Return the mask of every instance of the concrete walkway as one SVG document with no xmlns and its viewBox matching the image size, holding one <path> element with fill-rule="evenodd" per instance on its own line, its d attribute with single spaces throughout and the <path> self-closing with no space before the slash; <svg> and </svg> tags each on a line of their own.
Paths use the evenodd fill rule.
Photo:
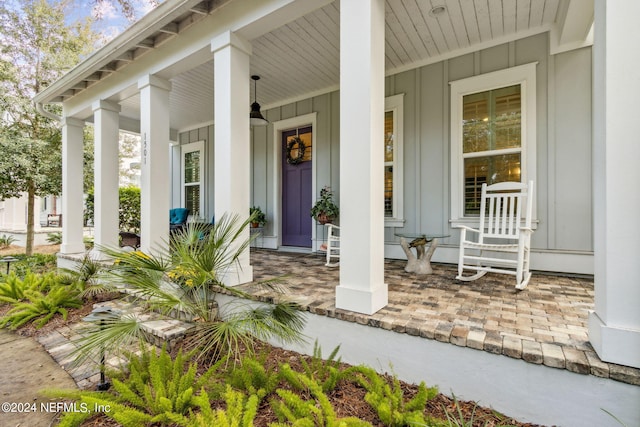
<svg viewBox="0 0 640 427">
<path fill-rule="evenodd" d="M 4 329 L 0 329 L 0 426 L 7 427 L 25 426 L 34 427 L 48 427 L 57 416 L 58 408 L 55 400 L 40 396 L 39 391 L 45 388 L 76 388 L 76 384 L 69 374 L 52 358 L 42 345 L 32 338 L 22 337 L 15 333 Z"/>
</svg>

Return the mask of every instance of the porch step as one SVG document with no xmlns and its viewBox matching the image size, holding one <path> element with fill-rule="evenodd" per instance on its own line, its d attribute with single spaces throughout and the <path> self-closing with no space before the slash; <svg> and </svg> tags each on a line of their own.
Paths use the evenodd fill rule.
<svg viewBox="0 0 640 427">
<path fill-rule="evenodd" d="M 147 341 L 156 346 L 161 347 L 166 343 L 168 349 L 171 350 L 181 343 L 186 336 L 195 326 L 193 322 L 178 319 L 163 315 L 156 312 L 146 312 L 144 308 L 139 304 L 127 301 L 124 299 L 120 299 L 94 304 L 94 308 L 101 307 L 107 307 L 126 315 L 136 317 L 141 323 L 142 328 L 147 334 Z"/>
<path fill-rule="evenodd" d="M 139 290 L 124 286 L 119 286 L 118 291 L 124 295 L 123 299 L 132 304 L 137 304 L 142 307 L 146 301 L 152 302 L 149 297 Z M 168 317 L 174 319 L 189 323 L 194 321 L 194 316 L 191 314 L 184 311 L 179 308 L 174 308 L 168 313 Z M 209 308 L 211 312 L 211 316 L 214 317 L 217 315 L 218 305 L 214 300 L 209 303 Z M 152 309 L 152 311 L 159 312 L 158 310 Z"/>
<path fill-rule="evenodd" d="M 56 362 L 67 371 L 80 389 L 89 389 L 98 384 L 100 368 L 98 360 L 90 360 L 79 366 L 75 363 L 77 356 L 75 352 L 77 348 L 74 342 L 84 334 L 88 325 L 84 321 L 59 328 L 46 335 L 36 338 Z M 139 319 L 146 334 L 147 346 L 161 347 L 166 343 L 168 350 L 172 349 L 179 345 L 195 326 L 192 322 L 175 319 L 154 312 L 148 313 L 143 307 L 138 304 L 119 299 L 94 304 L 94 308 L 107 307 L 129 316 L 133 316 Z M 121 354 L 114 354 L 107 351 L 106 366 L 112 369 L 120 369 L 126 361 Z M 128 351 L 139 354 L 141 350 L 136 342 Z"/>
</svg>

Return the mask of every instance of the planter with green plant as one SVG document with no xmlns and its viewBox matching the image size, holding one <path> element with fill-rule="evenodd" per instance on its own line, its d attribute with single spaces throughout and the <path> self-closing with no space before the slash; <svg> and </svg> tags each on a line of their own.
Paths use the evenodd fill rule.
<svg viewBox="0 0 640 427">
<path fill-rule="evenodd" d="M 266 225 L 266 216 L 264 212 L 262 211 L 260 207 L 256 207 L 254 206 L 250 208 L 250 218 L 251 226 L 255 228 Z"/>
<path fill-rule="evenodd" d="M 331 223 L 338 217 L 339 209 L 333 200 L 333 193 L 329 187 L 325 185 L 320 192 L 320 197 L 311 209 L 310 214 L 313 218 L 321 224 Z"/>
</svg>

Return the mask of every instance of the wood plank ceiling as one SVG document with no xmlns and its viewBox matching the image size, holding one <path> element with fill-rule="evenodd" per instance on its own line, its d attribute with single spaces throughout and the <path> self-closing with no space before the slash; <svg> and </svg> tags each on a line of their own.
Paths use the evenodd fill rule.
<svg viewBox="0 0 640 427">
<path fill-rule="evenodd" d="M 532 34 L 550 29 L 556 19 L 561 0 L 386 0 L 385 54 L 387 74 L 412 68 L 458 54 L 516 34 Z M 252 41 L 251 73 L 260 75 L 257 100 L 262 106 L 277 105 L 287 100 L 300 99 L 309 94 L 322 92 L 339 86 L 339 0 L 286 24 Z M 209 62 L 173 78 L 171 124 L 175 129 L 186 129 L 213 120 L 213 64 Z M 135 116 L 137 101 L 135 97 L 123 102 L 123 114 Z M 251 87 L 251 102 L 255 98 Z"/>
</svg>

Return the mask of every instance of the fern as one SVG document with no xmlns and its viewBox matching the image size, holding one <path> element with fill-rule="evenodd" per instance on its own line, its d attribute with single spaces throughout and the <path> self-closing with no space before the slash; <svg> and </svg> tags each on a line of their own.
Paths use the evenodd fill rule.
<svg viewBox="0 0 640 427">
<path fill-rule="evenodd" d="M 86 403 L 92 408 L 96 405 L 110 406 L 110 411 L 106 415 L 124 426 L 138 426 L 147 423 L 169 424 L 173 422 L 183 426 L 188 422 L 191 411 L 204 403 L 194 390 L 205 390 L 212 376 L 222 365 L 223 361 L 210 367 L 203 375 L 196 377 L 197 365 L 189 362 L 190 355 L 179 352 L 173 360 L 164 346 L 158 354 L 155 350 L 143 351 L 141 356 L 128 355 L 129 363 L 129 374 L 122 379 L 112 378 L 113 388 L 109 392 L 101 393 L 84 391 L 74 392 L 58 392 L 58 396 L 69 398 Z M 63 421 L 67 423 L 65 414 Z"/>
<path fill-rule="evenodd" d="M 250 395 L 256 395 L 260 400 L 272 393 L 276 388 L 279 382 L 279 376 L 277 372 L 269 371 L 265 368 L 263 363 L 253 358 L 245 357 L 236 368 L 231 371 L 227 379 L 228 384 L 240 390 L 244 390 Z"/>
<path fill-rule="evenodd" d="M 358 381 L 367 391 L 365 397 L 365 401 L 371 405 L 376 411 L 381 421 L 388 426 L 425 425 L 427 422 L 424 415 L 424 411 L 427 401 L 434 398 L 437 394 L 437 387 L 427 388 L 424 382 L 420 383 L 418 391 L 414 398 L 405 403 L 404 399 L 403 392 L 398 379 L 394 376 L 390 384 L 372 368 L 362 366 L 357 368 L 358 376 Z"/>
<path fill-rule="evenodd" d="M 77 308 L 81 306 L 81 302 L 77 297 L 77 292 L 74 288 L 70 288 L 59 285 L 54 287 L 46 294 L 34 289 L 25 289 L 23 297 L 29 301 L 24 301 L 15 303 L 13 308 L 0 320 L 0 327 L 5 327 L 9 325 L 11 329 L 15 329 L 33 320 L 35 328 L 42 328 L 55 314 L 61 314 L 65 321 L 69 312 L 65 308 Z M 37 284 L 42 286 L 44 282 Z"/>
<path fill-rule="evenodd" d="M 313 353 L 310 362 L 306 362 L 303 358 L 301 362 L 305 375 L 321 383 L 323 392 L 327 392 L 334 389 L 340 380 L 351 374 L 351 369 L 342 369 L 340 365 L 341 358 L 336 358 L 340 348 L 340 344 L 334 349 L 326 360 L 323 360 L 321 348 L 316 340 L 314 344 Z"/>
<path fill-rule="evenodd" d="M 19 279 L 14 273 L 5 276 L 5 281 L 2 283 L 0 283 L 0 301 L 6 302 L 14 304 L 19 302 L 24 299 L 25 282 Z"/>
<path fill-rule="evenodd" d="M 61 282 L 60 277 L 53 273 L 50 273 L 41 275 L 28 272 L 22 280 L 13 272 L 5 277 L 5 281 L 0 284 L 0 301 L 8 302 L 14 304 L 19 302 L 27 298 L 24 292 L 32 291 L 47 292 L 50 290 L 61 286 Z"/>
<path fill-rule="evenodd" d="M 187 422 L 183 424 L 178 419 L 172 420 L 187 427 L 253 427 L 253 422 L 257 413 L 259 403 L 259 399 L 257 395 L 253 394 L 248 397 L 241 392 L 233 390 L 231 386 L 227 384 L 224 396 L 226 405 L 226 409 L 218 409 L 214 411 L 211 407 L 209 399 L 206 391 L 202 390 L 199 396 L 194 399 L 200 411 L 198 414 L 192 414 Z"/>
<path fill-rule="evenodd" d="M 302 385 L 314 399 L 304 400 L 297 394 L 289 390 L 283 389 L 275 390 L 280 399 L 279 401 L 275 400 L 271 402 L 272 407 L 281 422 L 287 421 L 296 426 L 324 426 L 329 427 L 370 426 L 371 424 L 359 419 L 352 417 L 338 418 L 327 396 L 322 389 L 322 385 L 318 383 L 315 379 L 309 377 L 304 374 L 293 371 L 287 363 L 280 367 L 283 374 L 283 378 L 294 381 L 297 385 Z M 287 425 L 285 424 L 275 424 L 278 425 Z"/>
<path fill-rule="evenodd" d="M 10 326 L 11 329 L 15 329 L 33 320 L 37 329 L 45 325 L 55 314 L 61 314 L 66 321 L 68 313 L 66 308 L 76 308 L 81 306 L 81 302 L 78 298 L 78 292 L 76 288 L 63 285 L 60 276 L 50 273 L 41 275 L 29 273 L 21 280 L 14 274 L 7 276 L 5 282 L 0 284 L 0 301 L 7 302 L 14 306 L 0 319 L 0 327 Z"/>
</svg>

